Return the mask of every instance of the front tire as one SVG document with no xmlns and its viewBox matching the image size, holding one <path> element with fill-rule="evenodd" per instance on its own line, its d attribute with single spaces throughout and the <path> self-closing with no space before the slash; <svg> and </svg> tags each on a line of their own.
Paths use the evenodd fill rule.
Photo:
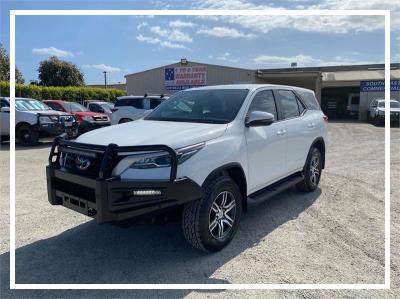
<svg viewBox="0 0 400 299">
<path fill-rule="evenodd" d="M 307 158 L 303 173 L 304 177 L 303 181 L 297 184 L 297 188 L 302 191 L 307 192 L 311 192 L 315 190 L 318 186 L 320 180 L 322 169 L 322 162 L 323 156 L 319 149 L 315 147 L 312 147 Z"/>
<path fill-rule="evenodd" d="M 17 128 L 16 135 L 17 135 L 19 144 L 23 146 L 30 146 L 35 145 L 38 143 L 39 137 L 38 133 L 31 127 L 28 125 L 21 125 Z"/>
<path fill-rule="evenodd" d="M 230 177 L 224 176 L 218 176 L 206 183 L 205 190 L 205 195 L 202 199 L 191 202 L 185 205 L 183 210 L 182 225 L 184 237 L 194 247 L 207 252 L 216 252 L 228 245 L 233 238 L 238 228 L 242 211 L 242 198 L 241 193 L 237 185 Z"/>
</svg>

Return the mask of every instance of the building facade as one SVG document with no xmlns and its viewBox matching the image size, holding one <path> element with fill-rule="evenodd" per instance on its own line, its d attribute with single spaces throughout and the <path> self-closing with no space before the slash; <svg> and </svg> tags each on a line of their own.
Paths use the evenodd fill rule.
<svg viewBox="0 0 400 299">
<path fill-rule="evenodd" d="M 193 62 L 184 59 L 180 62 L 132 74 L 126 75 L 126 87 L 127 95 L 158 94 L 171 94 L 180 90 L 198 86 L 246 83 L 277 84 L 297 86 L 314 90 L 323 110 L 332 119 L 339 118 L 357 118 L 361 120 L 366 120 L 367 110 L 370 102 L 374 99 L 384 97 L 384 64 L 338 66 L 270 69 L 262 69 L 254 70 Z M 391 64 L 391 97 L 400 101 L 400 64 Z"/>
</svg>

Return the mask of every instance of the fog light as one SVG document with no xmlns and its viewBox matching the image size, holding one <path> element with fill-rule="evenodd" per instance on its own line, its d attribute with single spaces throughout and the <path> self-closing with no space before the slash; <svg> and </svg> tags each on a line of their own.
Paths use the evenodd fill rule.
<svg viewBox="0 0 400 299">
<path fill-rule="evenodd" d="M 143 189 L 141 190 L 133 190 L 133 195 L 136 196 L 155 196 L 160 195 L 162 194 L 161 190 L 147 189 Z"/>
</svg>

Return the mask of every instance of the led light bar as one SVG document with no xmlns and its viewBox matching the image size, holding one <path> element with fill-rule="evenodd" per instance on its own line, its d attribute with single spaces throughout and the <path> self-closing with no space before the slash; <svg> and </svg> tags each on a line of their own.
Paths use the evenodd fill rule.
<svg viewBox="0 0 400 299">
<path fill-rule="evenodd" d="M 132 193 L 135 196 L 155 196 L 160 195 L 162 194 L 161 190 L 153 189 L 140 189 L 138 190 L 133 190 Z"/>
</svg>

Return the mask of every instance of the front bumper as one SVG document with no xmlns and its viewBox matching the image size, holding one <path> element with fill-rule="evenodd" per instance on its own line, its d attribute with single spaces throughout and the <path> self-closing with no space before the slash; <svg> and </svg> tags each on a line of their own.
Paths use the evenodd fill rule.
<svg viewBox="0 0 400 299">
<path fill-rule="evenodd" d="M 109 153 L 119 151 L 140 151 L 147 147 L 134 147 L 118 148 L 114 146 L 108 146 L 105 150 L 98 177 L 92 178 L 71 172 L 59 166 L 59 154 L 54 151 L 60 144 L 64 147 L 70 145 L 76 150 L 75 143 L 57 138 L 53 144 L 49 159 L 49 164 L 46 169 L 47 177 L 48 198 L 51 205 L 60 205 L 93 218 L 99 223 L 120 221 L 138 216 L 173 207 L 177 207 L 185 203 L 201 198 L 203 194 L 203 190 L 198 184 L 187 178 L 176 179 L 176 163 L 172 162 L 170 180 L 154 180 L 150 181 L 140 180 L 123 180 L 118 177 L 111 177 L 106 167 L 111 164 Z M 156 190 L 160 193 L 156 195 L 135 195 L 134 192 L 139 190 Z M 166 146 L 150 146 L 146 149 L 160 150 Z M 172 161 L 176 161 L 176 156 L 172 156 Z M 85 150 L 92 146 L 84 145 Z"/>
<path fill-rule="evenodd" d="M 34 127 L 38 132 L 40 136 L 40 137 L 57 136 L 62 134 L 65 133 L 67 134 L 69 138 L 73 138 L 77 137 L 78 133 L 78 124 L 74 123 L 72 126 L 68 127 L 61 123 L 55 123 L 53 124 L 38 124 Z"/>
</svg>

